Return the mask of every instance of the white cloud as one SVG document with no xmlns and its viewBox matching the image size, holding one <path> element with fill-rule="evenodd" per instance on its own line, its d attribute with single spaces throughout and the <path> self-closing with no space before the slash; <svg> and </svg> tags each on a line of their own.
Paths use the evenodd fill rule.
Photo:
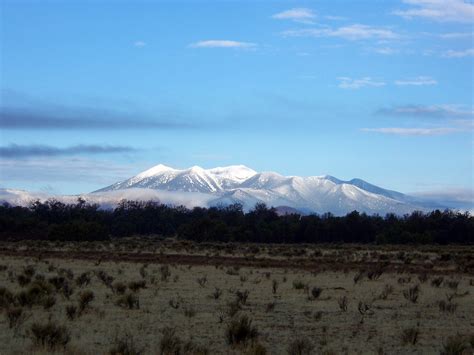
<svg viewBox="0 0 474 355">
<path fill-rule="evenodd" d="M 109 184 L 128 177 L 137 169 L 133 166 L 117 164 L 107 160 L 98 160 L 78 157 L 58 158 L 48 158 L 37 157 L 30 159 L 0 159 L 1 180 L 9 181 L 48 182 L 46 183 L 62 181 L 67 182 L 73 181 L 99 184 Z"/>
<path fill-rule="evenodd" d="M 359 89 L 365 87 L 379 87 L 384 86 L 387 84 L 384 82 L 375 80 L 370 77 L 364 77 L 359 79 L 355 79 L 348 77 L 340 77 L 336 78 L 341 82 L 338 85 L 339 88 L 346 89 Z"/>
<path fill-rule="evenodd" d="M 367 132 L 374 132 L 378 133 L 387 134 L 407 136 L 426 136 L 443 135 L 458 132 L 462 130 L 452 127 L 427 128 L 412 128 L 390 127 L 384 127 L 382 128 L 363 128 L 362 131 Z"/>
<path fill-rule="evenodd" d="M 412 6 L 407 9 L 394 11 L 394 14 L 408 19 L 419 18 L 424 18 L 441 22 L 451 22 L 472 23 L 474 20 L 474 5 L 470 2 L 462 0 L 404 0 L 405 3 Z"/>
<path fill-rule="evenodd" d="M 455 58 L 470 57 L 474 56 L 474 48 L 469 48 L 471 49 L 461 50 L 462 51 L 450 50 L 446 51 L 443 55 L 443 57 L 451 58 Z"/>
<path fill-rule="evenodd" d="M 393 48 L 387 47 L 382 47 L 380 48 L 374 48 L 372 51 L 379 54 L 386 55 L 390 55 L 395 54 L 399 52 L 399 50 Z"/>
<path fill-rule="evenodd" d="M 468 108 L 464 106 L 449 104 L 445 104 L 441 105 L 409 105 L 397 106 L 389 108 L 383 108 L 378 110 L 376 114 L 380 114 L 390 116 L 410 116 L 432 118 L 456 118 L 461 119 L 467 117 L 474 117 L 474 112 L 472 108 Z"/>
<path fill-rule="evenodd" d="M 445 39 L 454 39 L 467 38 L 471 38 L 473 37 L 473 33 L 471 32 L 454 32 L 452 33 L 444 33 L 439 35 L 440 38 Z"/>
<path fill-rule="evenodd" d="M 273 15 L 272 18 L 276 19 L 285 20 L 290 20 L 298 22 L 303 23 L 311 24 L 315 22 L 311 21 L 316 17 L 315 13 L 310 9 L 306 8 L 292 8 L 294 9 L 287 10 Z"/>
<path fill-rule="evenodd" d="M 203 41 L 199 41 L 191 44 L 190 47 L 197 48 L 229 48 L 246 49 L 255 48 L 257 45 L 254 43 L 246 42 L 242 42 L 230 40 L 205 40 Z"/>
<path fill-rule="evenodd" d="M 344 26 L 335 29 L 325 28 L 318 28 L 294 30 L 290 30 L 283 32 L 283 36 L 306 37 L 336 37 L 350 40 L 384 39 L 385 40 L 395 39 L 400 38 L 398 34 L 389 29 L 358 24 L 352 24 L 354 25 Z"/>
<path fill-rule="evenodd" d="M 419 76 L 417 77 L 404 79 L 395 81 L 395 84 L 399 86 L 420 86 L 431 85 L 435 85 L 438 83 L 434 78 L 427 76 Z"/>
<path fill-rule="evenodd" d="M 140 41 L 136 41 L 132 44 L 136 47 L 144 47 L 148 44 L 146 42 L 139 40 Z"/>
<path fill-rule="evenodd" d="M 345 20 L 346 18 L 341 16 L 337 16 L 327 15 L 323 17 L 328 20 L 338 21 Z"/>
</svg>

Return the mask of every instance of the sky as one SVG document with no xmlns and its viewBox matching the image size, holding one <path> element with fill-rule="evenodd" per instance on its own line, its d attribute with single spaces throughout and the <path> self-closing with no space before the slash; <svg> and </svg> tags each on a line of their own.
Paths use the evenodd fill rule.
<svg viewBox="0 0 474 355">
<path fill-rule="evenodd" d="M 329 174 L 341 179 L 360 178 L 383 187 L 407 193 L 472 198 L 473 183 L 473 70 L 474 48 L 473 40 L 474 2 L 465 0 L 329 1 L 46 1 L 0 0 L 0 187 L 65 194 L 90 192 L 131 176 L 160 163 L 177 168 L 199 165 L 205 168 L 242 164 L 259 171 L 273 171 L 286 175 L 308 176 Z"/>
</svg>

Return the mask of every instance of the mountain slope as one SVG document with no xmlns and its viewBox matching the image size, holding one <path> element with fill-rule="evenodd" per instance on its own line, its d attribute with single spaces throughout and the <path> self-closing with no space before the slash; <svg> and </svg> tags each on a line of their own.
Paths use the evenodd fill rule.
<svg viewBox="0 0 474 355">
<path fill-rule="evenodd" d="M 342 215 L 354 210 L 372 214 L 377 213 L 381 214 L 392 213 L 402 214 L 417 210 L 428 210 L 429 206 L 413 197 L 394 191 L 384 189 L 359 179 L 344 181 L 328 175 L 307 177 L 285 176 L 272 172 L 263 172 L 259 173 L 242 165 L 205 169 L 196 166 L 181 170 L 168 167 L 160 164 L 131 178 L 97 191 L 92 195 L 110 191 L 118 191 L 132 188 L 151 189 L 155 191 L 166 191 L 181 194 L 194 192 L 207 195 L 205 206 L 226 205 L 233 203 L 241 203 L 247 211 L 257 203 L 264 203 L 270 206 L 283 206 L 303 211 L 321 213 L 330 212 L 337 215 Z M 162 201 L 166 202 L 167 198 Z"/>
</svg>

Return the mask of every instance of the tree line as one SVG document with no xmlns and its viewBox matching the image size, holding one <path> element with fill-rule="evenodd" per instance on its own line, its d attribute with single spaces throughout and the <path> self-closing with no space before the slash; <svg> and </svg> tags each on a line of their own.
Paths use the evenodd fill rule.
<svg viewBox="0 0 474 355">
<path fill-rule="evenodd" d="M 165 237 L 174 237 L 201 242 L 307 243 L 365 243 L 398 244 L 414 243 L 425 244 L 447 244 L 451 243 L 466 244 L 474 244 L 474 218 L 468 213 L 461 213 L 448 210 L 442 211 L 437 210 L 427 213 L 417 211 L 401 216 L 390 214 L 384 216 L 361 213 L 354 211 L 344 216 L 335 216 L 330 213 L 305 215 L 293 214 L 279 215 L 275 209 L 258 203 L 252 211 L 245 212 L 240 204 L 217 207 L 188 209 L 182 206 L 174 207 L 153 202 L 121 201 L 115 209 L 101 209 L 99 205 L 88 203 L 81 198 L 74 204 L 65 204 L 57 200 L 37 201 L 26 207 L 14 206 L 4 204 L 0 206 L 0 240 L 23 240 L 27 239 L 73 241 L 92 241 L 139 235 L 155 235 Z"/>
</svg>

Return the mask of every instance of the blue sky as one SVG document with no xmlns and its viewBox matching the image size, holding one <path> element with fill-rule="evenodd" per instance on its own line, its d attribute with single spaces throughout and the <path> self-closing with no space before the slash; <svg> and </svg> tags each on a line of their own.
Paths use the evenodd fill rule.
<svg viewBox="0 0 474 355">
<path fill-rule="evenodd" d="M 459 0 L 354 1 L 311 1 L 31 1 L 9 1 L 1 0 L 1 69 L 0 186 L 58 193 L 78 193 L 91 191 L 130 176 L 159 163 L 181 168 L 198 165 L 208 168 L 242 163 L 258 171 L 275 171 L 282 174 L 306 176 L 328 174 L 344 179 L 358 177 L 384 187 L 410 193 L 415 192 L 464 194 L 473 189 L 473 38 L 474 6 L 472 2 Z"/>
</svg>

